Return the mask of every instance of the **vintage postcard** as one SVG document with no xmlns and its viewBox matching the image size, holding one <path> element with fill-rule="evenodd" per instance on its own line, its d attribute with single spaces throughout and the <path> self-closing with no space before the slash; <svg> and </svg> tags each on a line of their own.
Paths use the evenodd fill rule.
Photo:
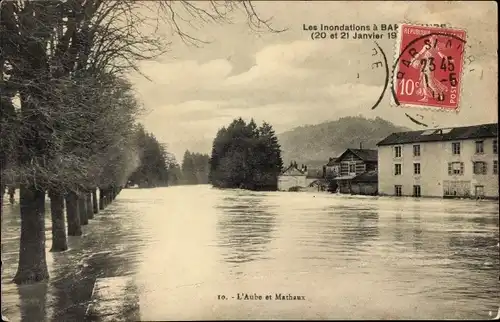
<svg viewBox="0 0 500 322">
<path fill-rule="evenodd" d="M 130 321 L 295 319 L 299 320 L 500 319 L 500 286 L 498 152 L 498 4 L 478 1 L 264 1 L 0 0 L 1 66 L 0 98 L 1 250 L 1 321 Z"/>
</svg>

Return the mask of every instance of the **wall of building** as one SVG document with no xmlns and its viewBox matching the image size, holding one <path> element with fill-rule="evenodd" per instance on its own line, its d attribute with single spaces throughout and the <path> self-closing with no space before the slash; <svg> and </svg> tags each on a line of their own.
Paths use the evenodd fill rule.
<svg viewBox="0 0 500 322">
<path fill-rule="evenodd" d="M 342 158 L 341 160 L 337 160 L 340 164 L 340 176 L 356 175 L 360 174 L 366 171 L 366 166 L 364 161 L 362 160 L 357 156 L 350 152 L 347 152 Z M 349 171 L 349 165 L 354 165 L 354 172 Z"/>
<path fill-rule="evenodd" d="M 332 178 L 338 176 L 340 173 L 340 164 L 336 164 L 331 166 L 326 166 L 325 171 L 326 169 L 325 177 L 328 178 Z"/>
<path fill-rule="evenodd" d="M 339 180 L 341 181 L 337 181 L 338 187 L 338 192 L 344 194 L 350 194 L 351 192 L 351 185 L 350 181 L 346 180 Z"/>
<path fill-rule="evenodd" d="M 413 196 L 413 185 L 421 185 L 421 196 L 443 197 L 445 189 L 457 190 L 457 193 L 463 193 L 469 187 L 470 195 L 475 195 L 475 186 L 480 185 L 484 186 L 484 196 L 498 198 L 498 175 L 493 174 L 493 160 L 498 160 L 498 155 L 493 153 L 493 139 L 484 139 L 484 154 L 475 154 L 475 140 L 420 143 L 420 157 L 413 157 L 413 144 L 403 144 L 401 158 L 395 158 L 394 151 L 394 146 L 380 146 L 378 152 L 378 190 L 380 195 L 395 195 L 395 185 L 402 185 L 402 196 Z M 448 162 L 464 162 L 464 172 L 460 175 L 448 175 Z M 474 161 L 483 161 L 487 163 L 487 175 L 473 175 L 473 165 Z M 461 155 L 452 155 L 452 142 L 461 142 Z M 394 163 L 402 163 L 402 175 L 394 175 Z M 413 165 L 416 161 L 420 163 L 420 175 L 414 175 Z"/>
<path fill-rule="evenodd" d="M 361 183 L 351 183 L 351 193 L 361 195 L 373 195 L 377 194 L 377 191 L 378 187 L 377 183 L 365 183 L 359 182 Z"/>
<path fill-rule="evenodd" d="M 317 179 L 319 178 L 306 178 L 305 181 L 305 186 L 307 187 L 315 181 L 319 180 Z"/>
<path fill-rule="evenodd" d="M 278 190 L 281 191 L 287 191 L 292 187 L 297 187 L 295 186 L 303 187 L 307 187 L 307 184 L 306 175 L 295 176 L 289 175 L 283 175 L 278 177 Z"/>
</svg>

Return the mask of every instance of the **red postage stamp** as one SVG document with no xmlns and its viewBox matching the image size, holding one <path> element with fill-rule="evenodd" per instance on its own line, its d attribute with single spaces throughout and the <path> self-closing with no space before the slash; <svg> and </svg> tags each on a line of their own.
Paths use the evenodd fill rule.
<svg viewBox="0 0 500 322">
<path fill-rule="evenodd" d="M 452 111 L 458 111 L 460 104 L 462 74 L 466 37 L 466 31 L 459 29 L 421 26 L 400 24 L 393 83 L 393 100 L 396 105 L 412 107 L 422 107 Z"/>
</svg>

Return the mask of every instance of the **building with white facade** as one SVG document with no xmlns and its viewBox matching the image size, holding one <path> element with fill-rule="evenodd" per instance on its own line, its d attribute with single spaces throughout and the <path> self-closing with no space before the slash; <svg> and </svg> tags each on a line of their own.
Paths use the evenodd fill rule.
<svg viewBox="0 0 500 322">
<path fill-rule="evenodd" d="M 318 170 L 308 170 L 308 167 L 305 165 L 301 165 L 299 169 L 297 163 L 292 162 L 289 167 L 282 172 L 278 178 L 278 191 L 290 191 L 291 188 L 300 190 L 311 187 L 311 185 L 316 184 L 316 189 L 319 190 L 318 185 L 322 185 L 323 175 L 322 171 Z"/>
<path fill-rule="evenodd" d="M 378 143 L 378 195 L 404 196 L 453 197 L 477 197 L 498 199 L 498 123 L 480 125 L 394 133 Z"/>
<path fill-rule="evenodd" d="M 290 188 L 295 188 L 299 187 L 302 188 L 307 187 L 307 179 L 306 181 L 307 173 L 307 169 L 303 166 L 299 169 L 296 163 L 292 163 L 291 165 L 282 172 L 278 178 L 278 191 L 289 191 Z"/>
</svg>

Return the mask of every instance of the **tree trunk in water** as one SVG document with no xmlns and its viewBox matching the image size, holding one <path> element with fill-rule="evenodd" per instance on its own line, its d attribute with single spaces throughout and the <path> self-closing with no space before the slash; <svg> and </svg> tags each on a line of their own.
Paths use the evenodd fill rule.
<svg viewBox="0 0 500 322">
<path fill-rule="evenodd" d="M 82 232 L 80 218 L 78 209 L 78 205 L 77 196 L 75 192 L 69 192 L 66 198 L 66 210 L 68 226 L 68 236 L 81 236 Z"/>
<path fill-rule="evenodd" d="M 97 195 L 97 190 L 94 188 L 92 191 L 92 197 L 93 213 L 96 214 L 98 213 L 99 209 Z"/>
<path fill-rule="evenodd" d="M 105 192 L 103 188 L 99 188 L 99 209 L 102 210 L 105 208 Z"/>
<path fill-rule="evenodd" d="M 105 190 L 104 188 L 105 202 L 105 207 L 107 207 L 112 201 L 111 197 L 110 190 L 111 189 L 107 188 Z"/>
<path fill-rule="evenodd" d="M 86 206 L 86 196 L 84 193 L 80 193 L 78 196 L 78 204 L 80 219 L 81 225 L 86 225 L 88 224 L 88 220 Z"/>
<path fill-rule="evenodd" d="M 51 210 L 52 228 L 52 247 L 50 251 L 53 252 L 64 251 L 68 249 L 67 242 L 65 221 L 64 212 L 64 198 L 62 194 L 57 192 L 50 192 L 49 194 L 51 202 L 50 203 Z"/>
<path fill-rule="evenodd" d="M 10 204 L 14 204 L 15 199 L 14 195 L 15 197 L 15 188 L 9 187 L 8 192 L 9 196 L 9 200 Z"/>
<path fill-rule="evenodd" d="M 0 198 L 0 210 L 2 209 L 4 197 L 5 192 L 5 188 L 6 188 L 4 184 L 0 184 L 1 193 Z M 2 212 L 0 212 L 0 213 L 4 213 Z"/>
<path fill-rule="evenodd" d="M 87 215 L 88 219 L 93 219 L 94 217 L 93 207 L 92 200 L 92 194 L 91 192 L 87 192 L 86 197 L 86 205 Z"/>
<path fill-rule="evenodd" d="M 18 284 L 32 283 L 43 280 L 48 279 L 49 277 L 46 260 L 45 243 L 45 216 L 44 212 L 45 192 L 31 185 L 21 185 L 20 190 L 21 233 L 18 269 L 13 281 Z"/>
</svg>

